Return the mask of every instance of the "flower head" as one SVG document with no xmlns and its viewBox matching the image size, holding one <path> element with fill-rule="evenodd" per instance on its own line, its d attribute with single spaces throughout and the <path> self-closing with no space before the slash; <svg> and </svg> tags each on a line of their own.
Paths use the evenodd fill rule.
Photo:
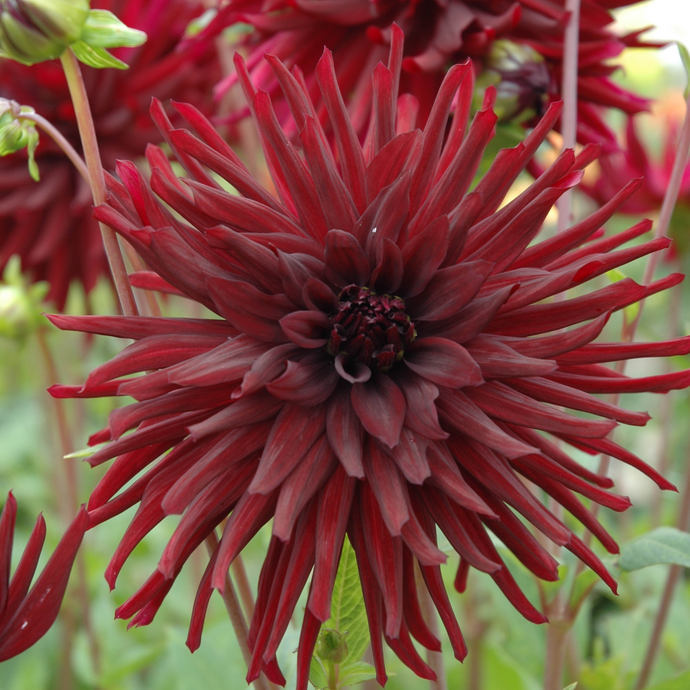
<svg viewBox="0 0 690 690">
<path fill-rule="evenodd" d="M 11 579 L 10 574 L 12 547 L 17 506 L 15 498 L 10 493 L 0 516 L 0 661 L 4 661 L 19 654 L 37 642 L 49 629 L 57 617 L 73 563 L 88 525 L 88 515 L 83 506 L 66 531 L 45 567 L 30 590 L 31 582 L 37 567 L 46 534 L 45 520 L 39 515 L 21 559 Z"/>
<path fill-rule="evenodd" d="M 0 0 L 0 56 L 13 59 L 28 65 L 59 57 L 69 45 L 79 39 L 87 19 L 90 7 L 90 0 Z"/>
<path fill-rule="evenodd" d="M 514 45 L 531 46 L 542 60 L 529 59 L 522 69 L 507 77 L 513 88 L 519 88 L 519 100 L 532 108 L 535 121 L 543 115 L 542 101 L 560 101 L 565 28 L 568 17 L 564 1 L 458 0 L 388 1 L 346 0 L 338 3 L 280 0 L 267 5 L 257 0 L 231 0 L 224 5 L 202 36 L 212 35 L 230 24 L 249 24 L 254 30 L 242 35 L 242 44 L 249 52 L 248 65 L 254 83 L 274 95 L 280 94 L 276 77 L 261 59 L 266 52 L 275 55 L 289 67 L 296 65 L 302 68 L 309 92 L 316 98 L 318 89 L 313 73 L 324 44 L 333 51 L 340 88 L 347 95 L 356 132 L 366 133 L 373 93 L 367 76 L 388 51 L 394 21 L 403 29 L 407 41 L 399 90 L 417 98 L 420 125 L 425 123 L 447 68 L 470 57 L 480 73 L 486 67 L 495 39 L 509 39 Z M 653 45 L 640 41 L 640 31 L 620 37 L 610 29 L 612 3 L 599 0 L 583 0 L 581 9 L 578 68 L 578 142 L 600 143 L 615 147 L 615 137 L 602 118 L 603 108 L 616 108 L 632 114 L 647 109 L 648 101 L 615 85 L 608 76 L 618 68 L 608 63 L 627 46 Z M 237 75 L 231 74 L 218 86 L 221 93 L 236 82 Z M 287 108 L 276 106 L 281 123 L 287 121 Z M 636 0 L 618 0 L 616 7 L 634 4 Z M 516 85 L 510 77 L 519 77 Z"/>
<path fill-rule="evenodd" d="M 309 575 L 313 571 L 299 648 L 297 688 L 306 688 L 309 664 L 321 623 L 329 618 L 332 587 L 346 533 L 356 551 L 379 683 L 385 683 L 382 639 L 421 677 L 435 677 L 413 647 L 410 635 L 432 650 L 440 647 L 420 614 L 413 567 L 416 560 L 459 660 L 467 652 L 438 568 L 447 559 L 435 544 L 438 526 L 461 557 L 457 586 L 462 591 L 469 566 L 488 573 L 525 618 L 546 621 L 517 586 L 488 535 L 493 531 L 536 576 L 554 581 L 557 563 L 516 515 L 590 565 L 612 588 L 616 585 L 596 555 L 524 486 L 523 477 L 535 483 L 584 523 L 612 553 L 615 541 L 583 506 L 576 493 L 618 511 L 630 501 L 607 491 L 613 482 L 578 465 L 558 443 L 595 453 L 604 452 L 642 470 L 664 488 L 672 486 L 633 454 L 606 437 L 617 422 L 643 426 L 649 417 L 598 399 L 593 393 L 661 391 L 688 385 L 690 372 L 634 379 L 614 372 L 602 362 L 690 351 L 690 338 L 654 344 L 592 344 L 612 312 L 681 281 L 677 274 L 643 287 L 629 279 L 557 302 L 547 299 L 668 244 L 663 238 L 618 251 L 618 246 L 650 229 L 645 221 L 614 238 L 596 239 L 599 228 L 638 185 L 631 182 L 610 204 L 556 237 L 533 243 L 554 201 L 577 182 L 598 148 L 564 152 L 528 189 L 501 208 L 506 193 L 560 114 L 556 104 L 522 145 L 499 153 L 487 175 L 471 190 L 473 178 L 496 123 L 491 91 L 466 133 L 473 84 L 470 64 L 451 67 L 422 131 L 397 97 L 403 38 L 394 25 L 391 59 L 373 71 L 373 130 L 364 148 L 359 142 L 337 85 L 331 54 L 326 50 L 315 71 L 336 144 L 331 150 L 313 104 L 296 77 L 275 57 L 266 57 L 290 105 L 301 140 L 300 152 L 280 128 L 268 94 L 254 90 L 242 59 L 235 62 L 258 127 L 277 197 L 261 187 L 207 121 L 192 106 L 175 105 L 197 133 L 173 128 L 157 102 L 151 112 L 188 176 L 182 182 L 155 148 L 148 149 L 152 170 L 150 185 L 131 163 L 119 163 L 109 205 L 97 208 L 97 215 L 133 243 L 152 270 L 140 278 L 150 287 L 184 295 L 209 308 L 219 319 L 193 319 L 53 316 L 57 327 L 136 339 L 115 358 L 93 371 L 83 386 L 54 386 L 55 397 L 133 396 L 137 401 L 115 410 L 92 442 L 110 441 L 89 459 L 94 466 L 116 458 L 88 501 L 93 525 L 138 504 L 138 509 L 106 572 L 111 587 L 134 546 L 167 515 L 183 514 L 154 574 L 116 613 L 140 626 L 151 622 L 187 558 L 221 522 L 228 519 L 197 592 L 187 645 L 196 649 L 212 588 L 223 589 L 229 564 L 264 524 L 274 520 L 249 636 L 252 657 L 248 681 L 264 670 L 274 683 L 282 680 L 274 655 Z M 226 193 L 208 171 L 223 177 L 238 193 Z M 455 117 L 446 136 L 447 120 L 455 102 Z"/>
<path fill-rule="evenodd" d="M 115 12 L 126 24 L 147 31 L 150 39 L 140 48 L 112 51 L 131 66 L 126 73 L 83 68 L 105 169 L 113 169 L 117 158 L 141 158 L 149 141 L 160 141 L 158 131 L 150 122 L 148 112 L 151 96 L 169 98 L 173 93 L 209 111 L 212 106 L 207 90 L 221 76 L 218 61 L 212 45 L 189 46 L 180 52 L 176 49 L 188 23 L 203 10 L 202 4 L 194 0 L 143 3 L 132 0 L 107 0 L 92 4 Z M 0 272 L 12 254 L 21 255 L 23 268 L 36 280 L 47 280 L 50 285 L 49 299 L 62 309 L 71 281 L 79 280 L 88 293 L 101 275 L 108 275 L 108 268 L 97 224 L 93 221 L 89 188 L 59 149 L 44 135 L 35 153 L 41 176 L 39 184 L 33 181 L 21 154 L 0 158 Z M 79 136 L 66 82 L 59 63 L 48 62 L 29 67 L 4 59 L 0 71 L 0 97 L 13 99 L 28 106 L 50 121 L 80 150 Z"/>
</svg>

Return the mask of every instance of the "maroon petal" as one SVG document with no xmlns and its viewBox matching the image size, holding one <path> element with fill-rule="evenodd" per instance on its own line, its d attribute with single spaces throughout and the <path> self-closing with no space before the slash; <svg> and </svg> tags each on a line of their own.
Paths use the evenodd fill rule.
<svg viewBox="0 0 690 690">
<path fill-rule="evenodd" d="M 405 300 L 420 294 L 427 286 L 444 260 L 448 249 L 450 227 L 449 229 L 448 217 L 444 215 L 439 217 L 423 230 L 406 243 L 402 251 L 403 267 L 403 288 L 401 295 Z"/>
<path fill-rule="evenodd" d="M 438 412 L 434 401 L 439 397 L 439 390 L 434 384 L 410 371 L 404 376 L 397 377 L 396 382 L 404 394 L 406 403 L 405 426 L 417 432 L 431 440 L 444 440 L 450 435 L 440 427 L 438 419 Z"/>
<path fill-rule="evenodd" d="M 421 376 L 439 385 L 451 388 L 457 388 L 465 386 L 478 386 L 484 382 L 482 371 L 479 366 L 464 347 L 450 340 L 436 337 L 417 339 L 405 352 L 404 360 L 407 366 Z"/>
<path fill-rule="evenodd" d="M 405 398 L 400 389 L 388 376 L 380 374 L 365 383 L 357 383 L 352 386 L 351 399 L 352 405 L 365 430 L 391 448 L 398 444 L 406 412 L 406 405 Z"/>
<path fill-rule="evenodd" d="M 348 476 L 364 479 L 364 469 L 362 463 L 363 429 L 358 417 L 351 403 L 349 387 L 342 385 L 335 394 L 329 399 L 326 421 L 327 436 L 332 449 L 340 461 Z"/>
<path fill-rule="evenodd" d="M 402 527 L 409 518 L 409 512 L 407 504 L 404 480 L 394 462 L 380 449 L 375 441 L 371 440 L 367 445 L 367 451 L 364 455 L 364 466 L 367 479 L 375 495 L 384 520 L 391 535 L 400 535 Z"/>
<path fill-rule="evenodd" d="M 10 621 L 5 624 L 3 632 L 0 636 L 0 661 L 4 661 L 22 652 L 32 645 L 46 633 L 56 619 L 65 591 L 73 563 L 85 532 L 88 527 L 88 514 L 83 506 L 70 525 L 41 573 L 25 599 L 21 603 Z"/>
<path fill-rule="evenodd" d="M 310 406 L 319 405 L 329 398 L 340 378 L 333 366 L 333 361 L 323 353 L 319 351 L 308 355 L 298 362 L 288 361 L 286 370 L 284 374 L 266 385 L 266 389 L 276 397 L 300 405 Z"/>
<path fill-rule="evenodd" d="M 390 454 L 405 477 L 410 483 L 419 485 L 423 484 L 425 479 L 429 477 L 431 473 L 426 457 L 427 451 L 428 440 L 422 436 L 417 434 L 409 429 L 403 428 L 398 445 L 391 449 Z"/>
<path fill-rule="evenodd" d="M 309 349 L 315 349 L 324 346 L 328 340 L 328 333 L 331 327 L 330 321 L 325 314 L 315 311 L 295 311 L 282 318 L 279 323 L 285 334 L 292 342 L 301 347 Z"/>
<path fill-rule="evenodd" d="M 323 407 L 304 408 L 289 404 L 285 404 L 271 430 L 255 477 L 249 489 L 251 493 L 267 494 L 280 484 L 302 459 L 317 440 L 324 434 L 326 425 L 326 415 Z"/>
<path fill-rule="evenodd" d="M 325 271 L 327 279 L 338 287 L 344 287 L 353 284 L 360 286 L 365 285 L 369 278 L 370 272 L 368 259 L 364 251 L 353 235 L 348 232 L 334 229 L 329 231 L 325 238 L 325 250 L 324 257 L 326 266 Z"/>
</svg>

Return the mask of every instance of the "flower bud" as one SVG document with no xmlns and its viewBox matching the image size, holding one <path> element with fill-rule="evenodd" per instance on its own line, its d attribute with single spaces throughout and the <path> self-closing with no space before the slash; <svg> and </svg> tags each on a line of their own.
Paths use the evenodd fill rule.
<svg viewBox="0 0 690 690">
<path fill-rule="evenodd" d="M 70 44 L 79 39 L 90 10 L 90 0 L 0 0 L 0 56 L 13 59 L 24 64 L 32 64 L 59 57 Z"/>
<path fill-rule="evenodd" d="M 498 40 L 493 45 L 486 62 L 486 79 L 495 84 L 497 91 L 496 112 L 501 121 L 528 120 L 535 116 L 541 117 L 548 102 L 548 95 L 550 84 L 550 74 L 542 56 L 530 46 L 505 40 Z"/>
<path fill-rule="evenodd" d="M 43 302 L 47 293 L 47 283 L 41 282 L 30 285 L 21 274 L 20 259 L 16 255 L 11 257 L 6 266 L 0 286 L 0 336 L 23 341 L 34 331 L 44 323 L 42 313 L 45 309 Z"/>
<path fill-rule="evenodd" d="M 324 628 L 320 633 L 316 651 L 317 656 L 322 660 L 334 663 L 341 663 L 346 657 L 348 653 L 348 648 L 344 635 L 335 630 Z"/>
</svg>

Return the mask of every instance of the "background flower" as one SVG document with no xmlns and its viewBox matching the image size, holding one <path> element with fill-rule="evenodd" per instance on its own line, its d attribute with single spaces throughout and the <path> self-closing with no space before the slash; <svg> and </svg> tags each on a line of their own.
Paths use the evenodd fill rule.
<svg viewBox="0 0 690 690">
<path fill-rule="evenodd" d="M 202 12 L 203 5 L 195 0 L 157 0 L 143 4 L 137 0 L 105 0 L 92 3 L 94 9 L 109 9 L 129 26 L 143 30 L 148 34 L 148 41 L 139 48 L 112 51 L 131 66 L 127 71 L 82 69 L 93 112 L 104 168 L 113 169 L 118 158 L 137 158 L 143 155 L 146 144 L 161 140 L 147 113 L 151 97 L 168 98 L 172 95 L 192 102 L 208 112 L 211 108 L 210 87 L 221 75 L 213 43 L 199 44 L 176 50 L 188 23 Z M 91 191 L 86 183 L 47 135 L 42 135 L 36 155 L 42 181 L 35 183 L 30 177 L 23 154 L 0 158 L 0 272 L 12 254 L 21 255 L 23 268 L 36 280 L 47 280 L 50 285 L 49 298 L 59 309 L 63 308 L 71 280 L 79 280 L 88 293 L 99 277 L 109 273 L 98 226 L 92 219 Z M 31 106 L 58 128 L 79 151 L 79 136 L 66 82 L 59 62 L 47 62 L 28 67 L 10 60 L 2 60 L 0 68 L 0 96 Z"/>
<path fill-rule="evenodd" d="M 212 588 L 223 589 L 229 564 L 266 522 L 274 519 L 249 635 L 252 658 L 247 680 L 264 671 L 273 682 L 284 681 L 274 655 L 313 568 L 298 657 L 297 688 L 304 688 L 320 624 L 329 617 L 331 592 L 346 532 L 356 551 L 378 680 L 385 683 L 382 640 L 419 676 L 435 677 L 411 642 L 410 634 L 430 650 L 440 647 L 420 613 L 414 576 L 415 559 L 459 659 L 467 652 L 438 567 L 447 559 L 435 544 L 438 526 L 461 557 L 456 587 L 463 591 L 470 566 L 488 573 L 519 612 L 535 623 L 546 621 L 522 593 L 489 537 L 490 530 L 539 578 L 555 581 L 557 563 L 516 514 L 552 541 L 573 552 L 615 589 L 615 583 L 597 556 L 523 485 L 528 478 L 587 526 L 611 553 L 617 545 L 576 494 L 618 511 L 629 507 L 628 499 L 607 492 L 613 483 L 576 463 L 558 442 L 595 454 L 604 452 L 643 471 L 663 488 L 673 487 L 649 466 L 606 436 L 619 423 L 643 426 L 649 417 L 598 399 L 592 394 L 667 390 L 689 385 L 689 371 L 635 379 L 616 373 L 601 363 L 630 358 L 688 353 L 690 338 L 647 344 L 594 343 L 611 313 L 680 282 L 675 274 L 644 287 L 628 279 L 556 302 L 548 299 L 669 244 L 663 237 L 620 250 L 625 242 L 650 230 L 646 220 L 612 238 L 599 239 L 598 230 L 639 184 L 631 182 L 606 206 L 556 237 L 533 243 L 555 200 L 579 181 L 599 148 L 564 152 L 537 181 L 501 208 L 505 195 L 557 119 L 560 107 L 553 105 L 523 144 L 500 152 L 489 171 L 471 192 L 469 188 L 496 123 L 491 90 L 465 135 L 473 83 L 470 64 L 450 68 L 422 132 L 404 106 L 396 113 L 403 35 L 394 25 L 390 63 L 373 70 L 373 133 L 363 149 L 346 112 L 328 50 L 315 70 L 336 143 L 331 151 L 312 103 L 297 79 L 275 57 L 266 57 L 291 108 L 302 146 L 300 154 L 280 127 L 267 93 L 255 90 L 240 58 L 235 63 L 256 121 L 278 199 L 261 187 L 201 114 L 188 104 L 175 106 L 197 133 L 173 128 L 157 101 L 151 114 L 188 176 L 182 182 L 159 150 L 150 146 L 151 186 L 132 163 L 120 162 L 111 185 L 111 202 L 96 213 L 133 244 L 153 271 L 140 277 L 151 287 L 186 295 L 221 318 L 193 319 L 52 316 L 60 328 L 134 339 L 117 357 L 93 371 L 83 386 L 54 386 L 56 397 L 133 396 L 137 402 L 117 409 L 91 443 L 109 442 L 90 457 L 92 466 L 116 458 L 88 500 L 92 526 L 138 504 L 138 509 L 106 572 L 111 587 L 132 550 L 166 515 L 183 514 L 154 574 L 116 613 L 136 625 L 150 624 L 189 555 L 227 518 L 221 538 L 199 585 L 187 645 L 197 648 Z M 239 194 L 226 193 L 208 171 L 221 175 Z M 454 103 L 451 132 L 445 130 Z"/>
<path fill-rule="evenodd" d="M 419 122 L 424 125 L 448 66 L 471 57 L 480 72 L 497 37 L 532 46 L 543 59 L 547 76 L 528 59 L 519 72 L 505 77 L 519 85 L 522 101 L 530 101 L 535 119 L 541 118 L 549 101 L 560 100 L 564 33 L 567 17 L 564 0 L 497 1 L 477 0 L 422 1 L 392 0 L 372 3 L 367 0 L 347 0 L 335 3 L 277 1 L 267 5 L 256 0 L 230 0 L 219 9 L 217 17 L 202 36 L 215 34 L 223 28 L 243 22 L 254 29 L 242 36 L 241 43 L 248 51 L 248 67 L 256 86 L 279 95 L 278 81 L 262 60 L 265 51 L 276 56 L 287 64 L 301 67 L 308 90 L 315 99 L 318 93 L 314 70 L 324 44 L 333 51 L 339 85 L 348 101 L 355 129 L 363 136 L 368 126 L 372 95 L 368 75 L 387 54 L 393 21 L 405 31 L 406 43 L 400 92 L 413 94 L 419 102 Z M 578 140 L 582 143 L 603 143 L 615 148 L 615 137 L 602 117 L 605 108 L 616 108 L 632 115 L 646 109 L 649 101 L 616 86 L 608 77 L 618 68 L 609 62 L 627 46 L 653 45 L 642 42 L 639 32 L 620 36 L 613 32 L 611 9 L 635 4 L 635 0 L 583 0 L 580 21 L 578 99 Z M 218 87 L 221 92 L 236 82 L 237 76 L 231 73 Z M 287 121 L 287 107 L 275 104 L 280 121 Z"/>
</svg>

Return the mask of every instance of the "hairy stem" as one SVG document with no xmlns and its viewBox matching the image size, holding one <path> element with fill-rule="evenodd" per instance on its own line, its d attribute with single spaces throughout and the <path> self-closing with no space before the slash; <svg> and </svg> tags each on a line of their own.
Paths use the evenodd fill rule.
<svg viewBox="0 0 690 690">
<path fill-rule="evenodd" d="M 79 64 L 71 49 L 67 49 L 60 57 L 74 107 L 90 181 L 94 202 L 97 206 L 106 202 L 106 191 L 104 175 L 92 116 L 86 91 Z M 106 225 L 99 223 L 108 260 L 122 310 L 125 315 L 137 315 L 138 311 L 115 232 Z"/>
</svg>

